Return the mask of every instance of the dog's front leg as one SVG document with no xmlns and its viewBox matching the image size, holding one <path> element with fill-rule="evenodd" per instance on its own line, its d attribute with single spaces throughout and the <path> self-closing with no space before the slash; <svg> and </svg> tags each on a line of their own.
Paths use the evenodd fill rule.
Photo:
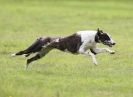
<svg viewBox="0 0 133 97">
<path fill-rule="evenodd" d="M 92 58 L 93 60 L 93 62 L 96 66 L 97 64 L 97 63 L 96 59 L 95 54 L 94 54 L 91 52 L 87 52 Z"/>
<path fill-rule="evenodd" d="M 91 56 L 94 64 L 97 65 L 97 61 L 95 56 L 92 52 L 88 51 L 87 52 L 84 48 L 80 48 L 79 51 L 80 54 L 85 54 L 83 55 Z"/>
<path fill-rule="evenodd" d="M 108 48 L 94 48 L 90 50 L 94 51 L 96 54 L 100 53 L 109 52 L 111 54 L 115 54 L 115 51 L 111 50 Z"/>
</svg>

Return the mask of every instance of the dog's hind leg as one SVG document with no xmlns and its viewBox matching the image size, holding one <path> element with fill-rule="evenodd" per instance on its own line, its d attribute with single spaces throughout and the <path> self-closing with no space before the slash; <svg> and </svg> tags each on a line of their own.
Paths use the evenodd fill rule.
<svg viewBox="0 0 133 97">
<path fill-rule="evenodd" d="M 12 54 L 12 56 L 16 56 L 26 54 L 24 55 L 28 57 L 30 54 L 31 52 L 32 54 L 32 52 L 40 43 L 38 39 L 33 43 L 31 43 L 33 44 L 26 49 L 18 52 L 14 54 Z"/>
<path fill-rule="evenodd" d="M 41 58 L 40 54 L 36 54 L 35 56 L 29 59 L 27 59 L 26 69 L 27 69 L 29 64 L 32 62 Z"/>
<path fill-rule="evenodd" d="M 12 54 L 12 56 L 23 55 L 24 53 L 26 58 L 27 57 L 32 53 L 39 52 L 41 49 L 43 45 L 47 44 L 48 41 L 49 43 L 49 38 L 41 38 L 37 39 L 34 43 L 31 44 L 33 45 L 31 45 L 26 49 L 22 51 L 20 51 L 14 54 Z"/>
<path fill-rule="evenodd" d="M 29 59 L 27 59 L 26 69 L 27 69 L 30 63 L 37 60 L 42 58 L 43 57 L 53 49 L 53 48 L 47 46 L 43 48 L 42 48 L 40 52 L 39 52 L 33 57 Z"/>
<path fill-rule="evenodd" d="M 11 55 L 13 57 L 14 56 L 21 55 L 25 54 L 25 49 L 24 51 L 20 51 Z"/>
<path fill-rule="evenodd" d="M 25 57 L 31 56 L 30 55 L 30 54 L 26 54 Z"/>
</svg>

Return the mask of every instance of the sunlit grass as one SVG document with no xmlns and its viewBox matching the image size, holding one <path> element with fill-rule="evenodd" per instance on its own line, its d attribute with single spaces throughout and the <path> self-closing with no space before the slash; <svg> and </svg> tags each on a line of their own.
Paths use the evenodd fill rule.
<svg viewBox="0 0 133 97">
<path fill-rule="evenodd" d="M 132 85 L 133 77 L 132 79 L 133 73 L 133 59 L 132 61 L 133 53 L 133 38 L 132 40 L 133 33 L 133 28 L 132 30 L 133 22 L 133 14 L 132 12 L 133 8 L 132 4 L 132 0 L 119 0 L 115 1 L 105 0 L 96 0 L 92 1 L 82 0 L 63 1 L 59 0 L 50 0 L 45 1 L 41 0 L 0 0 L 0 58 L 0 97 L 132 97 L 133 83 Z M 94 30 L 98 28 L 98 27 L 110 33 L 113 38 L 117 44 L 113 49 L 116 51 L 116 55 L 105 54 L 101 54 L 97 56 L 98 66 L 93 65 L 90 57 L 79 55 L 78 56 L 56 50 L 51 51 L 47 56 L 40 60 L 31 64 L 28 71 L 24 71 L 25 63 L 25 58 L 21 57 L 16 57 L 14 58 L 10 57 L 10 54 L 23 49 L 29 45 L 37 38 L 41 36 L 65 36 L 73 33 L 79 30 L 84 30 L 88 29 Z"/>
</svg>

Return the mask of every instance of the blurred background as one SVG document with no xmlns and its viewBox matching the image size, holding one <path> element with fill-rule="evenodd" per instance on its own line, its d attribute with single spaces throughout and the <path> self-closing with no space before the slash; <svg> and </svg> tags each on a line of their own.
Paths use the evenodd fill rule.
<svg viewBox="0 0 133 97">
<path fill-rule="evenodd" d="M 108 97 L 132 97 L 133 83 L 132 85 L 133 77 L 132 79 L 133 74 L 132 69 L 133 71 L 133 63 L 132 59 L 133 55 L 133 44 L 132 46 L 133 40 L 133 0 L 0 0 L 0 58 L 0 97 Z M 23 49 L 29 45 L 35 40 L 39 37 L 44 36 L 66 36 L 76 32 L 80 30 L 95 30 L 99 28 L 108 33 L 113 37 L 117 44 L 113 49 L 116 50 L 116 54 L 113 56 L 106 54 L 99 55 L 97 56 L 100 66 L 96 67 L 92 65 L 91 59 L 81 56 L 76 56 L 55 50 L 50 53 L 47 57 L 37 62 L 33 63 L 34 65 L 31 66 L 29 71 L 24 71 L 25 59 L 21 57 L 13 58 L 10 57 L 10 54 Z"/>
</svg>

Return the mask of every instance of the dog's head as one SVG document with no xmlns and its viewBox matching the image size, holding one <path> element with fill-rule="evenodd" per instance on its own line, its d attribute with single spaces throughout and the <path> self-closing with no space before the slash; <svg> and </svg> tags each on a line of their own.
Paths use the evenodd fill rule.
<svg viewBox="0 0 133 97">
<path fill-rule="evenodd" d="M 111 36 L 101 30 L 100 31 L 98 27 L 97 32 L 97 36 L 96 34 L 97 38 L 97 42 L 103 43 L 105 45 L 109 45 L 107 46 L 111 47 L 116 44 L 111 37 Z"/>
</svg>

